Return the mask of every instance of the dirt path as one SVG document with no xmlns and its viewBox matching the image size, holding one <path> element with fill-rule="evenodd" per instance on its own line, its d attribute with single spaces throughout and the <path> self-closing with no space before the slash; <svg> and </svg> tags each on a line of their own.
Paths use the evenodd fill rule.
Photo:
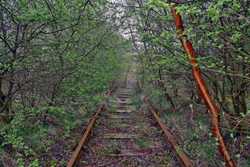
<svg viewBox="0 0 250 167">
<path fill-rule="evenodd" d="M 115 94 L 110 98 L 108 111 L 102 113 L 101 117 L 97 122 L 92 136 L 88 144 L 84 148 L 83 154 L 80 161 L 79 167 L 152 167 L 178 167 L 175 159 L 164 140 L 161 132 L 156 123 L 152 118 L 149 112 L 141 110 L 136 110 L 135 103 L 135 87 L 136 83 L 134 78 L 132 75 L 128 75 L 127 85 L 123 88 L 119 88 Z"/>
</svg>

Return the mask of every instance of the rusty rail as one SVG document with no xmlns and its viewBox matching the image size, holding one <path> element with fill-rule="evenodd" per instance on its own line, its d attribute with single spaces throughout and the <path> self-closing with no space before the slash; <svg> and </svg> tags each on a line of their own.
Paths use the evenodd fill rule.
<svg viewBox="0 0 250 167">
<path fill-rule="evenodd" d="M 96 112 L 89 122 L 87 127 L 82 136 L 79 143 L 76 148 L 72 154 L 72 155 L 69 161 L 68 162 L 67 167 L 74 167 L 77 162 L 78 161 L 80 157 L 81 151 L 83 147 L 87 141 L 89 136 L 90 136 L 91 131 L 93 128 L 98 117 L 102 111 L 106 110 L 106 104 L 104 103 L 102 104 L 101 104 L 99 108 L 98 108 Z M 113 90 L 110 90 L 105 93 L 106 96 L 110 96 L 112 94 Z"/>
<path fill-rule="evenodd" d="M 212 132 L 213 136 L 218 140 L 218 148 L 221 154 L 224 159 L 226 167 L 235 167 L 237 166 L 234 160 L 233 160 L 227 147 L 222 134 L 219 120 L 220 110 L 213 98 L 210 94 L 207 86 L 202 76 L 200 67 L 196 58 L 197 55 L 192 45 L 192 42 L 190 41 L 185 33 L 185 29 L 182 18 L 181 14 L 177 12 L 176 8 L 176 4 L 171 5 L 171 12 L 174 20 L 178 38 L 188 57 L 189 61 L 192 66 L 192 71 L 194 79 L 201 97 L 204 101 L 206 105 L 209 110 L 211 120 Z"/>
<path fill-rule="evenodd" d="M 172 147 L 172 148 L 176 154 L 181 163 L 180 163 L 182 167 L 193 167 L 192 161 L 190 159 L 185 152 L 181 150 L 179 145 L 173 134 L 171 132 L 166 125 L 163 124 L 160 118 L 157 114 L 156 112 L 156 108 L 155 108 L 147 97 L 145 97 L 144 100 L 144 102 L 148 104 L 149 108 L 150 111 L 156 120 L 160 127 L 163 131 L 167 141 Z M 81 151 L 83 147 L 86 143 L 89 137 L 97 119 L 98 119 L 98 117 L 102 111 L 106 110 L 106 105 L 104 102 L 97 110 L 96 112 L 89 122 L 87 127 L 86 128 L 80 141 L 73 153 L 67 165 L 67 167 L 74 167 L 76 164 L 80 157 Z M 110 96 L 112 92 L 112 91 L 110 91 L 105 95 Z"/>
<path fill-rule="evenodd" d="M 156 112 L 156 108 L 155 108 L 147 97 L 145 97 L 144 100 L 145 103 L 147 104 L 150 111 L 156 120 L 158 124 L 163 131 L 167 141 L 172 147 L 172 148 L 176 154 L 181 163 L 181 166 L 184 167 L 193 167 L 193 163 L 192 162 L 186 153 L 180 149 L 180 147 L 175 137 L 166 125 L 162 122 L 160 118 Z"/>
<path fill-rule="evenodd" d="M 88 124 L 88 125 L 78 145 L 72 155 L 70 160 L 69 161 L 67 165 L 67 167 L 73 167 L 76 163 L 78 160 L 78 159 L 80 156 L 81 151 L 85 143 L 86 143 L 89 136 L 99 115 L 105 108 L 105 104 L 102 104 L 98 109 L 97 111 Z"/>
</svg>

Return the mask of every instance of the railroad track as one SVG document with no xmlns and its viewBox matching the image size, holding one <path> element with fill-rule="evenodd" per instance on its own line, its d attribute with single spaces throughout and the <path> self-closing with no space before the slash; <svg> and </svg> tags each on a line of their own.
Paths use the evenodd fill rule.
<svg viewBox="0 0 250 167">
<path fill-rule="evenodd" d="M 118 88 L 116 92 L 110 97 L 107 105 L 103 104 L 100 106 L 86 128 L 84 133 L 78 145 L 73 153 L 71 158 L 68 163 L 67 167 L 148 167 L 176 167 L 180 166 L 185 167 L 189 167 L 193 166 L 191 161 L 185 153 L 178 148 L 180 148 L 173 135 L 169 130 L 161 121 L 156 112 L 156 110 L 148 99 L 144 97 L 145 106 L 147 106 L 147 110 L 137 110 L 134 103 L 135 81 L 133 80 L 128 80 L 126 88 Z"/>
</svg>

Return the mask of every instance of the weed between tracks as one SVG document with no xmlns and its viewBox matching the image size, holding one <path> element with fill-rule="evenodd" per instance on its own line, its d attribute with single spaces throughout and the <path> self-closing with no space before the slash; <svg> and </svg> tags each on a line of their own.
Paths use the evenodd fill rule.
<svg viewBox="0 0 250 167">
<path fill-rule="evenodd" d="M 140 97 L 132 93 L 126 101 L 126 105 L 122 104 L 123 107 L 120 106 L 120 100 L 116 98 L 112 97 L 109 104 L 109 108 L 98 121 L 98 123 L 95 127 L 94 133 L 89 143 L 86 151 L 80 159 L 87 161 L 87 165 L 94 166 L 98 164 L 101 166 L 107 164 L 116 167 L 136 167 L 155 166 L 159 167 L 168 166 L 178 166 L 172 154 L 170 154 L 162 135 L 157 126 L 156 128 L 151 118 L 141 107 L 141 102 Z M 125 111 L 117 113 L 117 109 Z M 119 159 L 119 162 L 115 161 Z"/>
</svg>

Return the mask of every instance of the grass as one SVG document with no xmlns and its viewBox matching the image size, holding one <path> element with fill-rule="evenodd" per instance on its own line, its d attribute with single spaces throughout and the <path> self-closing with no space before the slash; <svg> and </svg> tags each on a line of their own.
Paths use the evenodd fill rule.
<svg viewBox="0 0 250 167">
<path fill-rule="evenodd" d="M 150 148 L 151 144 L 152 146 L 152 141 L 151 141 L 147 138 L 141 137 L 143 138 L 140 138 L 136 139 L 135 144 L 136 142 L 136 145 L 140 146 L 138 147 L 142 149 L 149 148 Z"/>
</svg>

